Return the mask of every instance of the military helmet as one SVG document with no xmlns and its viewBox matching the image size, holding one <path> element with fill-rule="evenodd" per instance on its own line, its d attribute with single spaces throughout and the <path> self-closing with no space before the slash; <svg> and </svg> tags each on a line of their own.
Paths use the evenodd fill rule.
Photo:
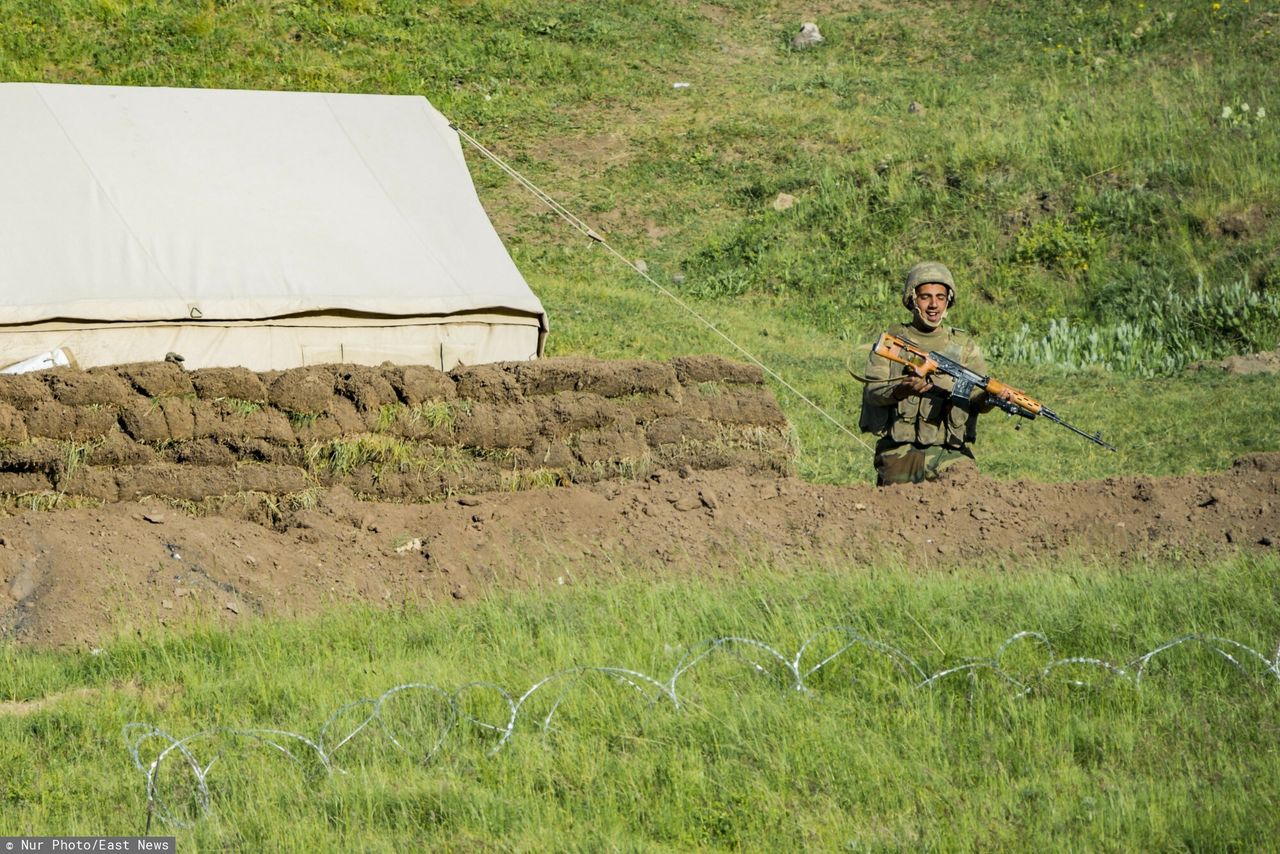
<svg viewBox="0 0 1280 854">
<path fill-rule="evenodd" d="M 912 311 L 916 287 L 926 284 L 943 284 L 947 289 L 949 297 L 948 305 L 954 305 L 956 293 L 953 276 L 947 267 L 937 261 L 927 261 L 916 264 L 909 270 L 906 277 L 902 298 L 903 306 Z"/>
</svg>

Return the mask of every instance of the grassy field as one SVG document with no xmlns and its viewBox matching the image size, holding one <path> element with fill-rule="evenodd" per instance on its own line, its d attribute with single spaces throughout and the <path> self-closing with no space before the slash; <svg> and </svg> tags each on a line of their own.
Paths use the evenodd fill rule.
<svg viewBox="0 0 1280 854">
<path fill-rule="evenodd" d="M 474 150 L 467 149 L 483 202 L 552 316 L 551 354 L 651 358 L 690 352 L 751 353 L 826 412 L 824 416 L 779 382 L 773 382 L 801 437 L 800 474 L 842 483 L 869 479 L 866 447 L 834 424 L 855 424 L 857 394 L 844 368 L 884 325 L 902 316 L 896 297 L 903 270 L 924 256 L 944 259 L 961 280 L 952 322 L 979 335 L 996 375 L 1021 384 L 1069 419 L 1110 439 L 1123 453 L 1105 456 L 1044 424 L 1018 435 L 990 419 L 979 453 L 990 474 L 1051 479 L 1194 471 L 1223 466 L 1237 453 L 1280 447 L 1273 429 L 1278 398 L 1263 383 L 1181 374 L 1190 361 L 1280 345 L 1280 217 L 1275 204 L 1280 150 L 1269 70 L 1280 62 L 1280 11 L 1268 1 L 1103 3 L 1047 9 L 1003 2 L 902 5 L 648 2 L 554 3 L 507 0 L 429 4 L 396 0 L 190 0 L 0 0 L 0 80 L 419 93 L 588 222 L 624 257 L 645 260 L 654 282 L 688 302 L 701 321 L 563 222 Z M 793 51 L 788 42 L 803 17 L 817 17 L 827 41 L 813 50 Z M 703 319 L 723 330 L 734 344 L 706 331 Z M 795 199 L 785 211 L 774 207 L 781 192 Z"/>
<path fill-rule="evenodd" d="M 956 321 L 982 335 L 1044 334 L 1055 317 L 1110 330 L 1122 321 L 1138 325 L 1148 347 L 1179 362 L 1194 348 L 1211 352 L 1276 343 L 1280 272 L 1274 167 L 1279 155 L 1270 69 L 1280 62 L 1280 13 L 1267 1 L 1110 3 L 1044 8 L 1001 2 L 876 6 L 830 3 L 816 9 L 827 41 L 816 49 L 796 52 L 787 43 L 812 5 L 741 0 L 715 4 L 607 1 L 588 5 L 507 0 L 429 4 L 397 0 L 190 0 L 0 0 L 0 80 L 419 93 L 564 202 L 667 284 L 681 271 L 683 292 L 728 300 L 748 294 L 775 296 L 775 314 L 858 340 L 896 314 L 893 297 L 903 271 L 922 255 L 946 259 L 963 280 Z M 627 276 L 471 151 L 484 200 L 526 272 L 560 280 L 623 283 Z M 1251 311 L 1213 312 L 1183 301 L 1200 287 L 1240 308 L 1249 295 L 1264 300 Z M 780 191 L 795 197 L 793 208 L 774 210 Z M 1203 326 L 1181 339 L 1178 326 Z"/>
<path fill-rule="evenodd" d="M 189 772 L 176 754 L 160 766 L 155 832 L 163 812 L 199 821 L 177 832 L 180 849 L 445 849 L 586 850 L 994 848 L 1116 850 L 1265 848 L 1278 831 L 1280 675 L 1233 646 L 1240 670 L 1202 644 L 1182 645 L 1152 658 L 1139 685 L 1083 663 L 1040 673 L 1050 660 L 1098 657 L 1137 673 L 1132 661 L 1191 631 L 1229 638 L 1271 658 L 1280 634 L 1278 560 L 1240 558 L 1198 566 L 1155 565 L 1123 571 L 1077 560 L 1030 567 L 980 566 L 948 576 L 915 576 L 895 568 L 830 565 L 746 567 L 738 582 L 643 581 L 562 589 L 555 595 L 500 597 L 458 609 L 337 614 L 313 623 L 257 624 L 231 635 L 209 628 L 122 641 L 91 657 L 0 650 L 0 778 L 0 833 L 140 834 L 148 823 L 145 776 L 133 768 L 120 733 L 127 723 L 144 722 L 181 737 L 216 728 L 286 730 L 334 746 L 368 714 L 367 706 L 330 717 L 347 704 L 413 682 L 458 691 L 461 712 L 502 728 L 511 714 L 492 684 L 517 698 L 542 679 L 570 668 L 621 666 L 666 683 L 703 640 L 732 636 L 768 643 L 787 661 L 820 629 L 843 627 L 850 635 L 820 635 L 800 661 L 803 674 L 856 636 L 896 648 L 914 667 L 862 644 L 804 679 L 806 692 L 767 651 L 744 644 L 720 646 L 673 682 L 679 708 L 651 688 L 646 695 L 600 673 L 558 678 L 523 702 L 510 740 L 462 719 L 446 730 L 448 704 L 430 691 L 402 692 L 386 702 L 384 719 L 404 751 L 373 726 L 331 753 L 339 771 L 329 775 L 306 747 L 280 734 L 272 739 L 297 751 L 297 763 L 248 737 L 217 734 L 191 743 L 195 762 L 209 766 L 209 813 L 197 809 Z M 999 668 L 960 672 L 921 688 L 922 676 L 1000 655 Z M 1000 646 L 1023 629 L 1043 632 L 1052 653 L 1030 638 Z M 152 741 L 141 748 L 147 763 L 166 743 Z"/>
<path fill-rule="evenodd" d="M 836 484 L 870 480 L 869 450 L 837 425 L 855 426 L 861 346 L 902 313 L 896 298 L 904 270 L 925 256 L 947 261 L 961 282 L 952 321 L 979 336 L 993 371 L 1121 449 L 1112 455 L 1051 424 L 985 419 L 977 454 L 991 476 L 1055 480 L 1216 470 L 1246 452 L 1280 450 L 1280 400 L 1274 378 L 1183 372 L 1186 363 L 1280 344 L 1280 107 L 1271 100 L 1280 59 L 1280 9 L 1275 2 L 885 3 L 461 0 L 0 0 L 0 80 L 420 94 L 572 210 L 691 309 L 690 313 L 553 214 L 468 148 L 481 200 L 551 315 L 550 353 L 641 359 L 702 352 L 757 358 L 818 408 L 771 380 L 799 436 L 799 474 Z M 547 734 L 538 728 L 565 681 L 534 694 L 499 753 L 493 731 L 460 722 L 426 762 L 448 706 L 421 691 L 391 705 L 405 753 L 369 729 L 337 752 L 338 775 L 223 734 L 195 746 L 209 770 L 212 813 L 199 817 L 182 764 L 167 759 L 160 793 L 173 812 L 199 818 L 178 836 L 183 849 L 656 849 L 1256 849 L 1271 846 L 1278 828 L 1277 680 L 1247 661 L 1245 676 L 1202 646 L 1183 645 L 1156 658 L 1140 691 L 1084 665 L 1036 679 L 1038 646 L 1024 639 L 1007 650 L 1003 668 L 1033 688 L 1026 697 L 992 670 L 946 678 L 931 688 L 863 650 L 843 654 L 798 692 L 720 650 L 681 679 L 679 711 L 595 675 L 571 684 Z M 1058 653 L 1125 663 L 1188 631 L 1227 636 L 1272 657 L 1280 630 L 1276 561 L 1239 557 L 1211 565 L 1121 566 L 1085 561 L 1037 567 L 984 566 L 926 578 L 888 567 L 746 566 L 740 583 L 621 584 L 543 598 L 496 598 L 445 612 L 339 613 L 317 623 L 260 623 L 230 636 L 206 627 L 117 642 L 97 655 L 0 649 L 0 833 L 141 833 L 148 823 L 145 785 L 118 733 L 142 721 L 181 737 L 211 728 L 277 728 L 317 738 L 334 710 L 413 680 L 452 691 L 482 679 L 516 694 L 562 668 L 614 664 L 666 679 L 693 644 L 729 634 L 759 639 L 787 655 L 819 628 L 842 625 L 900 649 L 928 673 L 994 654 L 1015 631 L 1043 631 Z M 504 716 L 499 694 L 470 688 L 463 709 L 486 722 Z M 814 50 L 792 51 L 787 41 L 810 18 L 827 38 Z M 328 736 L 358 724 L 358 708 L 339 715 Z"/>
</svg>

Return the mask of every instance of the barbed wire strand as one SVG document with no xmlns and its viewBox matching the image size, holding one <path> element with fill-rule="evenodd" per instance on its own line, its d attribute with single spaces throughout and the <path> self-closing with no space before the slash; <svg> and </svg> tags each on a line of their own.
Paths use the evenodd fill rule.
<svg viewBox="0 0 1280 854">
<path fill-rule="evenodd" d="M 502 171 L 540 200 L 576 230 L 603 247 L 612 255 L 625 264 L 657 290 L 727 343 L 742 356 L 755 365 L 842 432 L 871 452 L 870 445 L 822 407 L 795 387 L 777 372 L 673 292 L 658 282 L 631 260 L 616 249 L 601 235 L 579 217 L 570 211 L 529 179 L 455 123 L 450 121 L 450 126 L 461 138 Z"/>
<path fill-rule="evenodd" d="M 1245 679 L 1251 677 L 1241 658 L 1261 665 L 1261 674 L 1280 683 L 1280 647 L 1271 659 L 1241 642 L 1213 635 L 1186 634 L 1167 641 L 1121 666 L 1100 658 L 1077 656 L 1058 658 L 1050 639 L 1040 632 L 1021 631 L 1005 640 L 990 659 L 974 659 L 930 673 L 904 650 L 843 626 L 832 626 L 812 634 L 790 658 L 767 643 L 749 637 L 727 636 L 703 640 L 684 653 L 668 678 L 662 680 L 634 669 L 611 666 L 580 666 L 559 670 L 534 682 L 518 698 L 494 682 L 470 682 L 451 692 L 429 683 L 410 682 L 394 686 L 378 696 L 359 699 L 337 708 L 320 728 L 317 738 L 281 729 L 209 728 L 181 738 L 148 723 L 132 722 L 121 733 L 136 769 L 144 775 L 148 826 L 153 813 L 171 827 L 186 828 L 214 811 L 209 775 L 225 752 L 226 739 L 240 739 L 284 757 L 310 776 L 348 773 L 337 762 L 336 753 L 375 725 L 390 745 L 403 752 L 410 750 L 387 719 L 386 707 L 393 701 L 417 691 L 438 698 L 447 711 L 427 749 L 417 758 L 427 764 L 435 759 L 460 722 L 498 737 L 488 754 L 493 757 L 511 742 L 526 704 L 548 685 L 564 682 L 538 727 L 545 735 L 552 731 L 554 718 L 571 689 L 593 674 L 608 677 L 636 691 L 651 707 L 665 699 L 677 714 L 685 708 L 676 683 L 717 651 L 733 656 L 759 675 L 773 679 L 789 690 L 810 693 L 809 681 L 858 646 L 889 661 L 899 673 L 909 676 L 911 689 L 932 689 L 955 675 L 969 678 L 971 699 L 979 673 L 989 672 L 1016 690 L 1015 698 L 1029 697 L 1060 668 L 1076 666 L 1095 668 L 1111 680 L 1140 690 L 1150 664 L 1160 655 L 1187 644 L 1201 645 L 1222 658 Z M 1015 677 L 1001 665 L 1006 652 L 1021 642 L 1035 642 L 1046 661 L 1031 679 Z M 172 802 L 177 798 L 161 788 L 160 771 L 164 762 L 178 761 L 190 778 L 185 801 L 192 820 L 179 816 Z M 464 710 L 464 699 L 476 692 L 491 692 L 505 708 L 502 722 L 486 721 Z M 821 638 L 842 635 L 841 647 L 805 669 L 804 656 Z M 365 708 L 370 711 L 345 735 L 328 748 L 330 732 L 349 711 Z M 1061 683 L 1071 687 L 1092 687 L 1092 683 L 1079 678 L 1066 678 Z M 144 746 L 156 741 L 160 748 L 149 761 L 143 758 Z M 197 757 L 196 745 L 215 751 L 206 764 Z"/>
</svg>

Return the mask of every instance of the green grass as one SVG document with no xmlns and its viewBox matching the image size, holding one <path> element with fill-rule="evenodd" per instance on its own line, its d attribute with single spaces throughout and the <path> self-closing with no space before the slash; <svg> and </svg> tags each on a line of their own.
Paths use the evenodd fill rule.
<svg viewBox="0 0 1280 854">
<path fill-rule="evenodd" d="M 374 430 L 381 432 L 391 432 L 400 424 L 416 425 L 420 423 L 425 427 L 450 433 L 454 430 L 456 415 L 449 403 L 443 400 L 430 400 L 411 406 L 401 403 L 385 405 L 379 411 Z"/>
<path fill-rule="evenodd" d="M 235 398 L 219 398 L 216 402 L 221 404 L 224 411 L 244 417 L 251 416 L 262 409 L 262 405 L 261 401 L 246 400 Z"/>
<path fill-rule="evenodd" d="M 510 0 L 427 5 L 406 0 L 223 0 L 203 3 L 150 0 L 0 0 L 0 80 L 422 94 L 634 257 L 644 256 L 664 283 L 678 270 L 688 274 L 681 291 L 729 301 L 744 294 L 780 296 L 791 314 L 827 331 L 864 336 L 882 322 L 903 271 L 922 256 L 944 258 L 962 279 L 958 322 L 981 334 L 1011 334 L 1024 323 L 1041 334 L 1056 317 L 1091 324 L 1142 314 L 1132 297 L 1244 282 L 1251 291 L 1274 295 L 1280 286 L 1274 178 L 1280 154 L 1269 69 L 1280 61 L 1280 24 L 1269 2 L 1114 2 L 1032 9 L 1022 4 L 973 2 L 817 10 L 827 42 L 813 51 L 793 51 L 786 40 L 815 10 L 805 4 L 754 0 L 692 6 L 673 0 L 572 4 Z M 603 268 L 578 237 L 470 150 L 483 200 L 523 269 L 553 278 L 596 276 Z M 1251 343 L 1279 342 L 1280 320 L 1272 310 Z M 1212 352 L 1238 345 L 1204 332 L 1197 343 Z M 780 191 L 797 197 L 795 207 L 777 212 L 770 204 Z"/>
<path fill-rule="evenodd" d="M 597 675 L 553 683 L 526 701 L 510 743 L 460 722 L 426 762 L 442 724 L 444 704 L 418 692 L 389 703 L 387 714 L 410 753 L 401 753 L 370 729 L 334 754 L 346 774 L 331 776 L 226 736 L 192 746 L 204 764 L 223 750 L 210 775 L 213 813 L 178 833 L 180 847 L 537 848 L 869 848 L 1133 849 L 1264 847 L 1280 828 L 1272 805 L 1280 792 L 1280 734 L 1271 723 L 1280 705 L 1280 681 L 1246 659 L 1244 675 L 1202 646 L 1185 645 L 1154 659 L 1139 690 L 1083 665 L 1035 678 L 1047 659 L 1038 645 L 1024 640 L 1005 651 L 1001 667 L 1034 687 L 1027 697 L 990 671 L 943 680 L 930 690 L 864 647 L 846 653 L 795 692 L 775 665 L 763 676 L 736 655 L 716 652 L 680 677 L 680 710 Z M 310 622 L 258 622 L 231 633 L 205 626 L 117 641 L 98 654 L 0 650 L 0 701 L 52 699 L 36 712 L 0 712 L 0 828 L 5 833 L 133 834 L 146 826 L 145 786 L 119 735 L 124 724 L 143 721 L 181 738 L 209 728 L 287 730 L 314 738 L 342 705 L 412 681 L 452 691 L 479 680 L 519 695 L 542 678 L 567 668 L 607 665 L 630 668 L 665 680 L 700 640 L 734 635 L 767 642 L 788 658 L 814 632 L 837 625 L 899 649 L 929 673 L 993 655 L 1021 629 L 1044 632 L 1058 657 L 1098 657 L 1121 665 L 1190 631 L 1231 638 L 1270 656 L 1280 633 L 1276 558 L 1239 557 L 1208 564 L 1108 567 L 1065 559 L 1052 565 L 985 567 L 934 576 L 908 575 L 893 566 L 747 567 L 735 581 L 630 581 L 493 597 L 463 608 L 341 613 Z M 478 719 L 502 724 L 509 714 L 493 689 L 473 688 L 461 695 L 463 709 Z M 166 807 L 183 812 L 181 762 L 165 762 L 160 773 Z M 349 709 L 326 734 L 333 745 L 366 713 Z M 827 635 L 803 659 L 809 667 L 839 648 Z M 559 700 L 550 733 L 539 723 Z"/>
</svg>

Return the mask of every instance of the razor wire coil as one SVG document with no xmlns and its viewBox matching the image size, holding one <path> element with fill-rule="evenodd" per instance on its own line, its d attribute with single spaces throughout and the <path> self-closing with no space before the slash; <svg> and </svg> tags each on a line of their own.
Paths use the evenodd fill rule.
<svg viewBox="0 0 1280 854">
<path fill-rule="evenodd" d="M 684 675 L 719 651 L 739 659 L 755 673 L 778 680 L 785 689 L 806 694 L 815 690 L 807 683 L 857 646 L 886 659 L 897 671 L 909 677 L 911 689 L 932 689 L 955 676 L 975 680 L 980 672 L 989 672 L 1014 689 L 1014 698 L 1028 697 L 1058 669 L 1075 666 L 1094 668 L 1110 680 L 1140 690 L 1153 659 L 1188 643 L 1200 645 L 1219 656 L 1244 678 L 1251 676 L 1242 659 L 1259 665 L 1263 680 L 1280 682 L 1280 646 L 1271 659 L 1241 642 L 1213 635 L 1195 633 L 1178 636 L 1121 665 L 1097 657 L 1077 656 L 1058 658 L 1049 638 L 1041 632 L 1019 631 L 1000 644 L 992 658 L 968 660 L 930 673 L 904 650 L 840 625 L 815 632 L 789 658 L 772 645 L 749 637 L 727 636 L 704 640 L 685 652 L 666 680 L 633 669 L 610 666 L 583 666 L 561 669 L 539 679 L 517 697 L 499 685 L 482 681 L 468 683 L 451 692 L 430 683 L 408 682 L 391 687 L 378 696 L 357 699 L 334 710 L 315 737 L 280 729 L 209 728 L 180 738 L 147 723 L 132 722 L 121 732 L 135 767 L 145 779 L 148 825 L 153 814 L 170 827 L 186 828 L 214 811 L 209 776 L 223 754 L 220 741 L 239 738 L 285 758 L 303 771 L 327 776 L 346 773 L 335 755 L 362 733 L 376 728 L 396 750 L 408 750 L 384 711 L 394 699 L 419 691 L 439 699 L 447 713 L 419 760 L 430 763 L 441 752 L 450 733 L 461 723 L 497 737 L 488 755 L 496 755 L 512 741 L 523 709 L 531 698 L 559 682 L 559 692 L 538 725 L 544 734 L 552 731 L 554 717 L 572 688 L 588 675 L 602 675 L 634 690 L 651 708 L 665 700 L 676 713 L 684 709 L 678 684 Z M 192 781 L 187 801 L 194 807 L 195 819 L 181 818 L 159 780 L 163 763 L 180 762 Z M 1004 655 L 1023 641 L 1036 643 L 1047 657 L 1033 679 L 1020 679 L 1002 666 Z M 498 698 L 504 711 L 502 721 L 485 720 L 466 711 L 463 702 L 470 693 L 488 691 Z M 832 635 L 842 636 L 838 649 L 806 668 L 804 656 L 819 640 Z M 339 738 L 333 731 L 349 712 L 368 709 L 360 722 Z M 1090 687 L 1093 683 L 1077 678 L 1063 680 L 1068 687 Z M 159 743 L 150 762 L 143 758 L 145 745 Z M 214 752 L 207 762 L 196 753 L 201 747 Z"/>
</svg>

